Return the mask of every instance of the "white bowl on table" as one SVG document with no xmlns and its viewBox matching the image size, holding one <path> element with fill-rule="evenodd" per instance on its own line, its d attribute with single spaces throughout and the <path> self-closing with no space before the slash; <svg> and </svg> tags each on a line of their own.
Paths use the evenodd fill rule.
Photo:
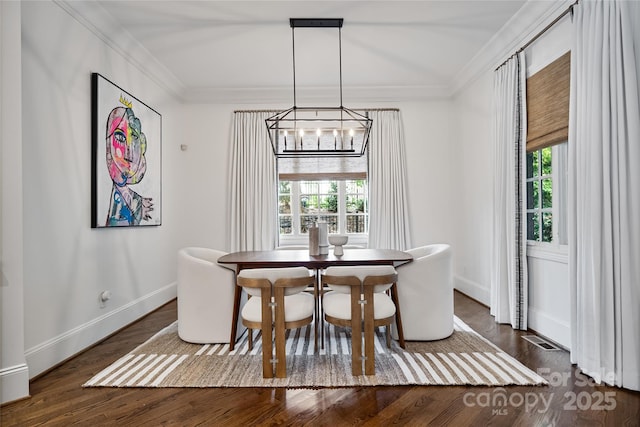
<svg viewBox="0 0 640 427">
<path fill-rule="evenodd" d="M 343 247 L 348 241 L 348 236 L 341 234 L 330 234 L 328 238 L 329 243 L 334 246 L 334 255 L 339 256 L 343 255 Z"/>
</svg>

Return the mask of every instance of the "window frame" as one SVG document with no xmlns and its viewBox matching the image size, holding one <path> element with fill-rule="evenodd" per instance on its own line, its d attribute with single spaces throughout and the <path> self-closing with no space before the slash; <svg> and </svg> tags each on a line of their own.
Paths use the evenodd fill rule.
<svg viewBox="0 0 640 427">
<path fill-rule="evenodd" d="M 551 146 L 551 175 L 541 175 L 542 164 L 540 159 L 539 166 L 539 174 L 531 178 L 525 176 L 525 191 L 529 191 L 526 183 L 536 180 L 540 183 L 538 208 L 525 208 L 525 215 L 534 211 L 543 212 L 550 212 L 552 216 L 552 238 L 550 242 L 542 241 L 540 236 L 540 240 L 529 240 L 527 232 L 527 245 L 530 250 L 527 254 L 541 258 L 547 258 L 545 254 L 552 258 L 559 256 L 564 260 L 568 253 L 567 223 L 568 219 L 567 205 L 568 153 L 568 141 Z M 542 208 L 542 190 L 541 185 L 543 179 L 551 179 L 552 193 L 551 208 Z M 541 148 L 533 151 L 540 152 L 545 148 Z M 525 158 L 524 170 L 527 167 Z M 528 220 L 525 219 L 528 228 Z"/>
<path fill-rule="evenodd" d="M 278 179 L 278 237 L 280 246 L 293 245 L 301 245 L 308 244 L 308 233 L 299 233 L 300 227 L 300 218 L 302 214 L 300 207 L 300 199 L 301 193 L 300 186 L 300 182 L 319 181 L 329 182 L 334 181 L 338 183 L 338 211 L 337 213 L 339 233 L 349 235 L 349 240 L 348 244 L 353 244 L 366 246 L 368 242 L 369 222 L 369 203 L 368 180 L 365 178 L 347 178 L 343 179 L 312 179 L 298 180 Z M 365 190 L 364 192 L 365 200 L 365 233 L 346 233 L 346 219 L 347 215 L 346 208 L 346 181 L 356 181 L 359 180 L 365 180 Z M 281 194 L 280 189 L 282 180 L 290 182 L 290 206 L 291 212 L 288 214 L 281 214 L 279 208 L 279 203 Z M 291 217 L 292 234 L 280 234 L 280 218 L 285 215 Z M 351 195 L 356 193 L 348 193 Z"/>
</svg>

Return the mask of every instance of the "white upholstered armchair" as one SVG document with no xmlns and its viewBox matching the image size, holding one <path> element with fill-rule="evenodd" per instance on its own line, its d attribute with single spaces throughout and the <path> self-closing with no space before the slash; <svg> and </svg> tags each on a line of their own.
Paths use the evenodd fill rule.
<svg viewBox="0 0 640 427">
<path fill-rule="evenodd" d="M 424 341 L 436 340 L 448 337 L 452 334 L 454 320 L 453 303 L 452 252 L 449 244 L 433 244 L 404 251 L 414 256 L 413 262 L 398 267 L 398 280 L 397 289 L 405 340 Z"/>
<path fill-rule="evenodd" d="M 188 247 L 178 251 L 177 282 L 178 334 L 182 340 L 194 343 L 228 343 L 233 314 L 235 281 L 235 276 L 233 271 L 218 264 L 216 260 L 227 253 L 208 248 Z"/>
</svg>

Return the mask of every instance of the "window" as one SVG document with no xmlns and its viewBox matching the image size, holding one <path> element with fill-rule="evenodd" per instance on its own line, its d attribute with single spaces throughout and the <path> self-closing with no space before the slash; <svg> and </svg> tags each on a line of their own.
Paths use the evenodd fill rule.
<svg viewBox="0 0 640 427">
<path fill-rule="evenodd" d="M 279 180 L 279 214 L 280 238 L 289 242 L 306 241 L 309 225 L 319 221 L 326 221 L 328 225 L 328 233 L 335 233 L 348 234 L 358 240 L 366 240 L 368 229 L 368 200 L 367 181 L 363 179 L 351 180 L 317 180 L 297 181 Z"/>
<path fill-rule="evenodd" d="M 552 220 L 553 216 L 552 207 L 552 162 L 551 147 L 547 147 L 527 154 L 527 239 L 537 241 L 552 242 Z"/>
<path fill-rule="evenodd" d="M 567 52 L 551 63 L 527 79 L 527 100 L 526 185 L 527 200 L 526 209 L 527 237 L 528 241 L 561 244 L 567 244 L 566 228 L 567 154 L 571 53 Z"/>
<path fill-rule="evenodd" d="M 527 153 L 526 161 L 527 215 L 527 239 L 531 241 L 544 242 L 554 242 L 560 244 L 566 244 L 566 200 L 567 142 L 562 144 L 544 148 Z"/>
</svg>

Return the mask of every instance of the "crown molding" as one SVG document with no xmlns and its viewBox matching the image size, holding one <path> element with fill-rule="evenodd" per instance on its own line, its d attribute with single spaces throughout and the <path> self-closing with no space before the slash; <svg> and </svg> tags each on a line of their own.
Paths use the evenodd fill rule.
<svg viewBox="0 0 640 427">
<path fill-rule="evenodd" d="M 186 90 L 184 84 L 160 62 L 141 44 L 129 33 L 123 30 L 118 24 L 114 17 L 107 12 L 99 3 L 91 1 L 54 0 L 52 1 L 111 48 L 153 81 L 177 99 L 182 100 L 181 94 Z"/>
<path fill-rule="evenodd" d="M 528 0 L 522 7 L 459 72 L 454 79 L 450 92 L 451 96 L 455 95 L 478 79 L 482 74 L 499 66 L 507 59 L 572 5 L 576 0 Z"/>
<path fill-rule="evenodd" d="M 259 87 L 247 88 L 200 88 L 186 89 L 182 94 L 182 101 L 189 103 L 205 103 L 224 104 L 229 103 L 256 104 L 275 103 L 287 105 L 292 104 L 293 100 L 292 86 L 272 88 Z M 343 88 L 343 103 L 347 105 L 357 102 L 384 102 L 407 101 L 420 101 L 445 98 L 450 98 L 450 87 L 444 86 L 364 86 Z M 296 97 L 298 106 L 313 105 L 339 105 L 339 89 L 335 87 L 298 87 Z"/>
</svg>

